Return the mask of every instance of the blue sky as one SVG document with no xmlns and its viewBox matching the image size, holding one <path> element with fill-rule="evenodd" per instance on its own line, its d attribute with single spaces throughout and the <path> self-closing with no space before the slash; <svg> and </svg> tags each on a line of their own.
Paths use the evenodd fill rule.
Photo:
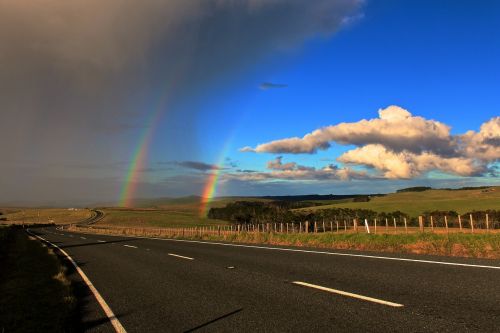
<svg viewBox="0 0 500 333">
<path fill-rule="evenodd" d="M 3 56 L 0 62 L 5 74 L 0 80 L 1 123 L 11 124 L 0 133 L 0 148 L 10 158 L 0 163 L 2 175 L 0 201 L 44 198 L 56 201 L 68 198 L 75 201 L 116 200 L 126 180 L 133 179 L 136 197 L 200 195 L 211 172 L 221 173 L 217 195 L 267 195 L 276 194 L 389 192 L 402 187 L 432 184 L 437 187 L 500 184 L 496 169 L 500 155 L 500 79 L 500 3 L 496 1 L 447 1 L 275 0 L 271 1 L 247 0 L 239 2 L 205 0 L 131 3 L 90 1 L 84 4 L 62 2 L 50 8 L 7 2 L 0 13 L 0 18 L 9 33 L 0 33 Z M 309 152 L 310 139 L 300 139 L 292 144 L 284 139 L 302 136 L 324 127 Z M 147 153 L 143 162 L 134 164 L 137 148 Z M 149 144 L 139 145 L 147 133 L 152 134 Z M 285 85 L 261 90 L 263 83 Z M 403 108 L 389 108 L 384 117 L 377 112 L 393 105 Z M 362 134 L 362 123 L 370 133 Z M 256 152 L 240 152 L 243 147 Z"/>
<path fill-rule="evenodd" d="M 292 48 L 270 54 L 262 61 L 213 86 L 202 94 L 195 102 L 186 106 L 203 109 L 196 121 L 200 147 L 198 159 L 208 163 L 215 163 L 227 140 L 231 140 L 231 149 L 226 156 L 238 162 L 238 168 L 265 171 L 267 162 L 277 155 L 240 153 L 239 148 L 293 136 L 301 136 L 323 126 L 376 118 L 378 110 L 394 104 L 409 110 L 412 114 L 439 121 L 451 126 L 451 134 L 462 134 L 469 130 L 478 131 L 481 124 L 499 115 L 500 103 L 498 96 L 500 89 L 500 44 L 498 38 L 500 31 L 500 4 L 493 1 L 476 2 L 454 1 L 367 1 L 352 21 L 335 34 L 328 36 L 315 36 Z M 285 161 L 294 161 L 311 166 L 320 167 L 333 160 L 352 146 L 334 145 L 328 150 L 314 155 L 304 154 L 298 155 L 282 154 Z M 286 88 L 258 90 L 261 82 L 286 83 Z M 498 182 L 496 178 L 474 178 L 475 182 Z M 300 191 L 315 192 L 315 186 L 307 183 Z M 155 157 L 162 159 L 161 146 L 155 146 Z M 425 175 L 409 183 L 426 183 Z M 369 184 L 364 184 L 361 191 L 370 191 Z M 461 184 L 465 179 L 459 179 L 456 184 Z M 437 178 L 451 178 L 444 175 Z"/>
</svg>

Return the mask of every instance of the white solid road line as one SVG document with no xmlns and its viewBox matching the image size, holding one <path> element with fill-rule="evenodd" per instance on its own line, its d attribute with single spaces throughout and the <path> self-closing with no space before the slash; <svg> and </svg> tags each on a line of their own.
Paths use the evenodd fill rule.
<svg viewBox="0 0 500 333">
<path fill-rule="evenodd" d="M 403 307 L 404 305 L 402 304 L 386 301 L 375 298 L 370 297 L 352 293 L 334 289 L 321 286 L 304 282 L 298 281 L 293 281 L 292 284 L 300 285 L 303 286 L 320 290 L 341 295 L 350 297 L 376 303 L 393 307 Z"/>
<path fill-rule="evenodd" d="M 85 240 L 87 238 L 83 237 L 80 237 L 80 238 Z"/>
<path fill-rule="evenodd" d="M 500 266 L 481 265 L 450 262 L 415 259 L 390 257 L 358 254 L 342 253 L 310 250 L 306 250 L 287 248 L 270 247 L 262 246 L 250 245 L 236 244 L 222 243 L 202 241 L 160 238 L 133 236 L 123 236 L 128 237 L 147 239 L 180 242 L 195 243 L 235 247 L 250 248 L 280 251 L 297 252 L 304 253 L 321 254 L 338 256 L 357 257 L 375 259 L 389 260 L 411 262 L 456 266 L 480 268 L 496 269 L 500 271 Z"/>
<path fill-rule="evenodd" d="M 105 301 L 101 295 L 94 286 L 90 280 L 68 253 L 54 244 L 44 238 L 34 234 L 27 230 L 28 233 L 37 238 L 49 244 L 53 247 L 58 249 L 62 254 L 66 256 L 73 265 L 95 297 L 96 299 L 103 309 L 106 315 L 115 329 L 116 332 L 121 333 L 126 333 L 126 331 L 107 303 Z"/>
<path fill-rule="evenodd" d="M 194 258 L 183 256 L 171 253 L 168 253 L 169 256 L 172 256 L 184 259 L 190 260 L 194 260 Z"/>
<path fill-rule="evenodd" d="M 101 243 L 105 243 L 107 241 L 100 240 L 96 240 Z"/>
<path fill-rule="evenodd" d="M 128 245 L 122 245 L 125 247 L 133 248 L 137 249 L 137 247 L 136 246 Z"/>
</svg>

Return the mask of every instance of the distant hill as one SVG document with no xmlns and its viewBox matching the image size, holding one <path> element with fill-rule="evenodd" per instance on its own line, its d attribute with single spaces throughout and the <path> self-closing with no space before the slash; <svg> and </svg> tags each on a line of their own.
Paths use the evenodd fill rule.
<svg viewBox="0 0 500 333">
<path fill-rule="evenodd" d="M 313 201 L 332 200 L 336 200 L 351 199 L 368 197 L 377 196 L 382 196 L 385 194 L 365 194 L 343 195 L 333 195 L 335 194 L 323 195 L 311 194 L 309 195 L 301 195 L 279 196 L 262 196 L 257 198 L 259 198 L 280 201 Z"/>
<path fill-rule="evenodd" d="M 396 191 L 396 193 L 407 192 L 422 192 L 427 190 L 431 190 L 434 188 L 430 187 L 419 186 L 417 187 L 412 187 L 400 189 Z M 461 191 L 462 190 L 472 190 L 487 189 L 491 187 L 489 186 L 478 186 L 476 187 L 471 187 L 451 188 L 438 188 L 435 190 Z"/>
<path fill-rule="evenodd" d="M 179 197 L 175 198 L 169 197 L 151 198 L 147 198 L 137 199 L 133 200 L 134 204 L 134 207 L 140 208 L 149 207 L 159 207 L 167 205 L 172 205 L 195 204 L 199 204 L 201 201 L 201 196 L 194 196 Z"/>
<path fill-rule="evenodd" d="M 426 211 L 455 211 L 462 214 L 474 210 L 485 210 L 489 209 L 500 210 L 500 186 L 493 186 L 489 187 L 478 187 L 470 189 L 450 190 L 452 189 L 428 189 L 424 191 L 399 191 L 395 193 L 374 197 L 368 202 L 339 202 L 321 206 L 314 207 L 311 209 L 345 208 L 370 209 L 379 212 L 390 212 L 398 210 L 406 213 L 414 217 Z"/>
<path fill-rule="evenodd" d="M 425 187 L 421 186 L 422 187 L 412 187 L 400 189 L 396 191 L 396 193 L 409 192 L 422 192 L 427 190 L 431 190 L 433 188 L 429 187 Z"/>
</svg>

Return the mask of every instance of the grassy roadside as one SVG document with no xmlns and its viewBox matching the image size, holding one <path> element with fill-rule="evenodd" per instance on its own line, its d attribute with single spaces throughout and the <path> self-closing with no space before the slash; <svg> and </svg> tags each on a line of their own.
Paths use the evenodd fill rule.
<svg viewBox="0 0 500 333">
<path fill-rule="evenodd" d="M 330 232 L 320 233 L 300 233 L 288 234 L 284 233 L 244 232 L 239 233 L 233 232 L 223 232 L 219 235 L 215 232 L 196 232 L 192 235 L 188 232 L 184 233 L 179 229 L 118 228 L 93 228 L 91 229 L 74 227 L 70 230 L 88 233 L 135 236 L 158 237 L 203 240 L 257 244 L 296 246 L 332 249 L 342 249 L 383 252 L 391 252 L 478 258 L 500 259 L 500 234 L 496 233 L 489 234 L 485 233 L 480 234 L 460 233 L 440 234 L 426 232 L 422 233 L 418 232 L 407 234 L 334 233 Z"/>
<path fill-rule="evenodd" d="M 21 229 L 10 227 L 0 227 L 0 265 L 1 269 L 0 278 L 0 332 L 70 332 L 75 331 L 72 321 L 75 314 L 76 300 L 72 293 L 71 283 L 66 279 L 65 270 L 51 250 L 44 246 L 38 241 L 32 239 Z"/>
</svg>

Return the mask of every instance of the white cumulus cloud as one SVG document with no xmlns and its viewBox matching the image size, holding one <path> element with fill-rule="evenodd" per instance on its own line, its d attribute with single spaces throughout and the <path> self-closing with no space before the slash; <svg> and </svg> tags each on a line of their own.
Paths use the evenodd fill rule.
<svg viewBox="0 0 500 333">
<path fill-rule="evenodd" d="M 491 164 L 500 160 L 500 117 L 496 117 L 484 123 L 478 132 L 471 130 L 461 135 L 451 135 L 451 127 L 439 121 L 412 115 L 408 110 L 393 105 L 379 111 L 379 118 L 349 123 L 342 123 L 321 128 L 300 137 L 292 137 L 260 144 L 255 147 L 244 147 L 239 151 L 248 152 L 285 153 L 296 154 L 303 153 L 312 154 L 320 150 L 326 150 L 334 143 L 345 145 L 354 145 L 358 147 L 342 154 L 337 160 L 345 164 L 366 166 L 375 170 L 383 177 L 394 179 L 405 179 L 417 177 L 429 171 L 436 170 L 460 176 L 476 176 L 489 172 Z"/>
</svg>

